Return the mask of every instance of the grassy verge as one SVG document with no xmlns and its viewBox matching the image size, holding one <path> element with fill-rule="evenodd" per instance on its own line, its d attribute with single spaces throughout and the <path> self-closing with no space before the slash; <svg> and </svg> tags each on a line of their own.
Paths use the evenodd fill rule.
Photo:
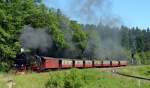
<svg viewBox="0 0 150 88">
<path fill-rule="evenodd" d="M 118 76 L 110 74 L 111 73 L 103 72 L 98 71 L 100 70 L 94 69 L 86 69 L 82 70 L 74 69 L 70 69 L 72 70 L 63 71 L 59 71 L 43 73 L 35 73 L 24 75 L 18 75 L 16 76 L 12 75 L 10 76 L 14 81 L 16 84 L 15 88 L 150 88 L 150 82 L 144 82 L 141 81 L 139 85 L 139 80 L 131 79 Z M 0 76 L 0 88 L 7 88 L 5 84 L 6 82 L 3 80 L 1 79 L 5 79 L 8 77 L 1 75 Z"/>
<path fill-rule="evenodd" d="M 122 73 L 125 73 L 126 74 L 138 76 L 148 78 L 150 78 L 150 65 L 145 65 L 147 66 L 139 66 L 131 67 L 133 66 L 122 69 L 118 70 Z"/>
</svg>

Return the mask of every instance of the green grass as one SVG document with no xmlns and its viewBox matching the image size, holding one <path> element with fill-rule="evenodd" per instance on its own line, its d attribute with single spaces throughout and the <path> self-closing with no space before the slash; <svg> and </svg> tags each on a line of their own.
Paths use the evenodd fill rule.
<svg viewBox="0 0 150 88">
<path fill-rule="evenodd" d="M 5 84 L 4 77 L 2 73 L 0 73 L 0 88 L 6 88 Z"/>
<path fill-rule="evenodd" d="M 34 73 L 23 75 L 9 75 L 11 79 L 15 80 L 16 86 L 15 88 L 46 88 L 44 87 L 51 88 L 150 88 L 150 82 L 145 81 L 141 81 L 139 85 L 139 80 L 127 78 L 111 74 L 112 73 L 102 72 L 101 72 L 97 69 L 86 69 L 82 70 L 74 69 L 70 69 L 72 70 L 58 71 L 53 72 L 39 73 Z M 0 74 L 0 88 L 7 88 L 6 86 L 6 82 L 2 79 L 7 79 L 8 76 L 3 74 Z M 140 86 L 142 87 L 139 87 Z"/>
<path fill-rule="evenodd" d="M 45 83 L 48 81 L 49 73 L 38 73 L 40 74 L 36 73 L 31 73 L 33 74 L 19 75 L 10 75 L 10 73 L 8 78 L 8 74 L 6 75 L 4 75 L 0 74 L 0 88 L 7 88 L 6 84 L 9 79 L 15 80 L 14 81 L 16 84 L 15 88 L 44 88 L 45 87 Z"/>
<path fill-rule="evenodd" d="M 123 73 L 131 75 L 140 76 L 141 77 L 150 78 L 150 65 L 146 65 L 144 66 L 133 66 L 122 69 L 120 69 L 120 72 Z"/>
</svg>

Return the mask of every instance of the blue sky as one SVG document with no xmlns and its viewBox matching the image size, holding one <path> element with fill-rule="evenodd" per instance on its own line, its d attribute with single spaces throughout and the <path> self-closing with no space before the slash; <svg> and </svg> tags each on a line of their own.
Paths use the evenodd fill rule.
<svg viewBox="0 0 150 88">
<path fill-rule="evenodd" d="M 137 26 L 141 28 L 145 28 L 150 27 L 150 0 L 111 0 L 111 5 L 110 10 L 111 8 L 111 13 L 114 14 L 119 17 L 122 22 L 122 24 L 123 24 L 129 27 Z M 45 2 L 43 2 L 47 5 L 45 6 L 52 7 L 58 9 L 58 8 L 61 9 L 64 14 L 71 19 L 73 19 L 79 21 L 80 23 L 84 23 L 85 22 L 81 17 L 76 14 L 73 13 L 70 8 L 71 8 L 71 1 L 73 0 L 45 0 Z"/>
</svg>

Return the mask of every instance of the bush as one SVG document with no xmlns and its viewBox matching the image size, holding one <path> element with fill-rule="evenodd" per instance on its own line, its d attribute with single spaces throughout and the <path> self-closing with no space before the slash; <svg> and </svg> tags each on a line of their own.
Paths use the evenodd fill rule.
<svg viewBox="0 0 150 88">
<path fill-rule="evenodd" d="M 82 88 L 84 84 L 84 82 L 82 78 L 82 73 L 79 71 L 75 69 L 72 69 L 70 72 L 65 74 L 64 79 L 64 88 Z"/>
<path fill-rule="evenodd" d="M 59 72 L 61 73 L 50 74 L 50 77 L 47 83 L 46 84 L 46 88 L 92 88 L 92 87 L 94 83 L 94 86 L 98 86 L 100 85 L 95 85 L 95 82 L 98 80 L 97 74 L 99 74 L 98 72 L 94 70 L 89 70 L 91 71 L 87 70 L 84 70 L 72 69 L 63 73 Z"/>
<path fill-rule="evenodd" d="M 7 62 L 2 61 L 1 63 L 0 61 L 0 72 L 8 72 L 10 69 L 11 65 Z"/>
<path fill-rule="evenodd" d="M 45 86 L 47 87 L 45 88 L 63 88 L 63 83 L 62 76 L 57 73 L 54 75 L 55 74 L 50 74 L 50 78 L 49 79 Z"/>
<path fill-rule="evenodd" d="M 46 84 L 46 88 L 83 88 L 83 87 L 85 83 L 84 78 L 83 80 L 84 76 L 83 78 L 83 73 L 80 71 L 76 69 L 71 69 L 73 70 L 67 71 L 64 73 L 62 73 L 50 74 L 50 77 L 47 83 Z"/>
</svg>

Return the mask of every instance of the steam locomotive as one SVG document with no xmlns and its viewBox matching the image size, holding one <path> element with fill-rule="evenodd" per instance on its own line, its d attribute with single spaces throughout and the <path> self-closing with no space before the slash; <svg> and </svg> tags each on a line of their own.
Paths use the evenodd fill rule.
<svg viewBox="0 0 150 88">
<path fill-rule="evenodd" d="M 116 67 L 127 66 L 127 64 L 128 64 L 126 60 L 99 60 L 93 59 L 95 60 L 91 60 L 83 59 L 85 60 L 75 59 L 61 58 L 47 57 L 36 55 L 30 55 L 30 53 L 25 52 L 21 52 L 23 53 L 17 55 L 16 57 L 15 64 L 15 68 L 19 71 L 29 70 L 36 71 L 43 71 L 48 70 L 61 69 L 78 68 L 86 68 L 103 67 Z"/>
</svg>

